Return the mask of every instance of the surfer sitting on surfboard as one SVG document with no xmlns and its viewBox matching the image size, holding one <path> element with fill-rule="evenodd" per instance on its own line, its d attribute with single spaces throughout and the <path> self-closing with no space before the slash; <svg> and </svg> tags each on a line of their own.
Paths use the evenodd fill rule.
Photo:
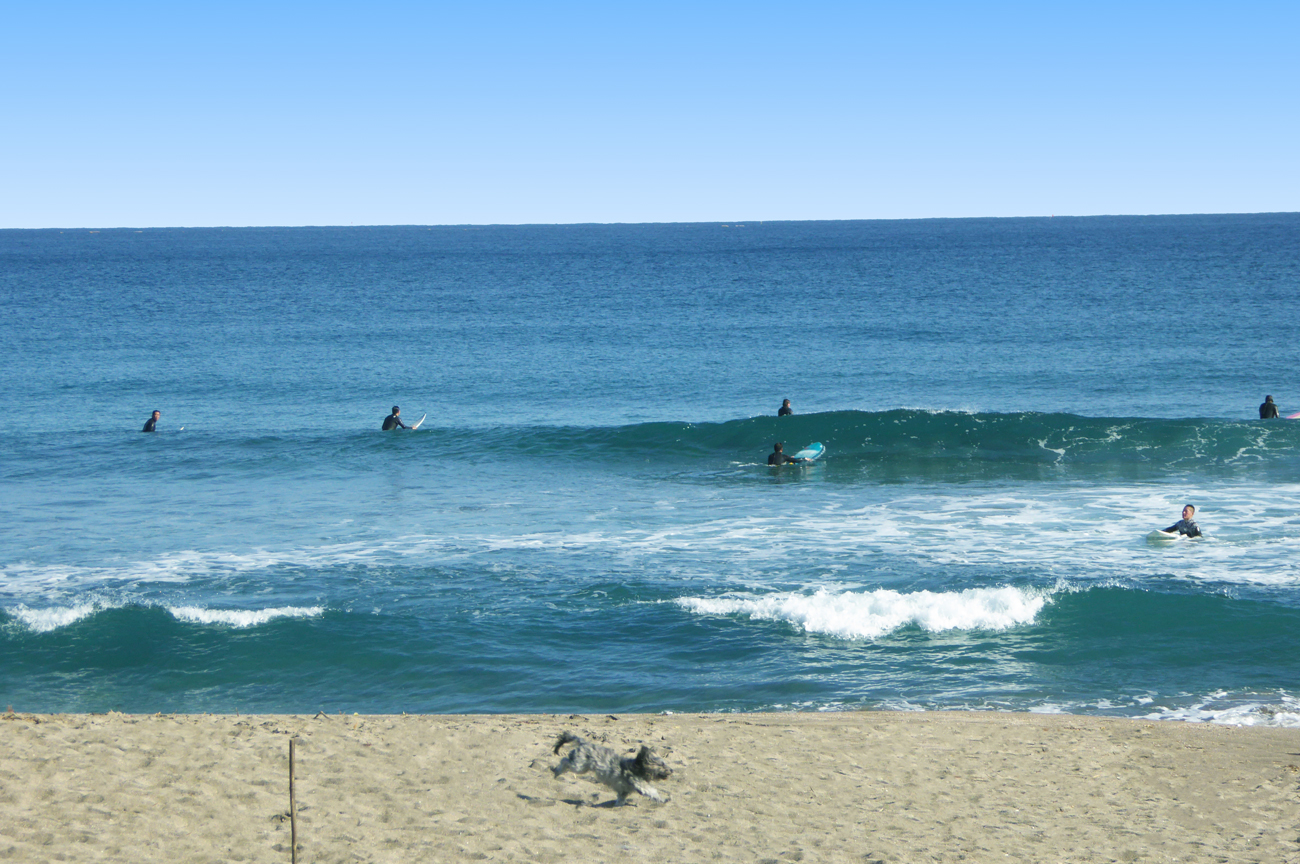
<svg viewBox="0 0 1300 864">
<path fill-rule="evenodd" d="M 1259 410 L 1259 415 L 1260 419 L 1275 419 L 1279 417 L 1279 410 L 1271 395 L 1266 395 L 1265 402 L 1260 405 Z"/>
<path fill-rule="evenodd" d="M 1170 527 L 1163 530 L 1167 533 L 1175 533 L 1188 536 L 1189 538 L 1202 536 L 1197 524 L 1191 520 L 1195 512 L 1194 505 L 1187 504 L 1182 511 L 1182 519 Z"/>
<path fill-rule="evenodd" d="M 383 420 L 382 431 L 389 431 L 399 427 L 405 429 L 409 429 L 399 418 L 400 410 L 399 406 L 394 405 L 392 409 L 392 413 Z"/>
<path fill-rule="evenodd" d="M 768 456 L 768 466 L 779 466 L 784 464 L 810 462 L 810 459 L 798 459 L 784 454 L 782 444 L 778 441 L 774 446 L 774 452 Z"/>
<path fill-rule="evenodd" d="M 154 410 L 149 420 L 146 421 L 142 430 L 144 432 L 155 432 L 157 423 L 160 418 L 160 411 Z"/>
</svg>

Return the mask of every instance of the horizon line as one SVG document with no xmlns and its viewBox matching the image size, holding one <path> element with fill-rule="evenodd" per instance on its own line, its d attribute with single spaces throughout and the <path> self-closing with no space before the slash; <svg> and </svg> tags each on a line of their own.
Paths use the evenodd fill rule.
<svg viewBox="0 0 1300 864">
<path fill-rule="evenodd" d="M 1185 212 L 1181 213 L 1118 213 L 993 216 L 874 217 L 829 219 L 730 219 L 663 221 L 619 221 L 436 223 L 286 224 L 217 224 L 159 225 L 0 227 L 0 231 L 75 231 L 222 230 L 377 228 L 457 228 L 542 227 L 712 225 L 724 227 L 740 227 L 769 223 L 789 224 L 807 223 L 959 221 L 1131 218 L 1229 216 L 1271 216 L 1300 215 L 1300 210 L 1288 211 L 1275 211 Z"/>
</svg>

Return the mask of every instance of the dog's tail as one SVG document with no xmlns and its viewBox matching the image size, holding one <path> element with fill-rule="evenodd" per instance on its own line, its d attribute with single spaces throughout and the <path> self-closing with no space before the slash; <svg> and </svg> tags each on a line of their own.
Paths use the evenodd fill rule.
<svg viewBox="0 0 1300 864">
<path fill-rule="evenodd" d="M 559 736 L 553 748 L 553 753 L 558 754 L 561 748 L 565 745 L 571 743 L 581 744 L 585 740 L 578 736 L 566 731 Z"/>
</svg>

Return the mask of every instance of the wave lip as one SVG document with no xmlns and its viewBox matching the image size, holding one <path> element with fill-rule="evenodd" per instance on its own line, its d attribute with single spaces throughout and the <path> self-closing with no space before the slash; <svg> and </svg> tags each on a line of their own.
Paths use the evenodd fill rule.
<svg viewBox="0 0 1300 864">
<path fill-rule="evenodd" d="M 184 606 L 180 607 L 167 607 L 167 611 L 182 622 L 208 625 L 215 624 L 224 625 L 240 629 L 257 626 L 281 617 L 300 618 L 320 617 L 325 607 L 282 607 L 252 610 L 232 610 L 212 609 L 196 606 Z"/>
<path fill-rule="evenodd" d="M 91 603 L 67 607 L 57 607 L 34 609 L 21 605 L 5 610 L 32 632 L 45 633 L 71 625 L 99 611 L 104 607 Z"/>
<path fill-rule="evenodd" d="M 935 633 L 951 630 L 1001 630 L 1032 623 L 1049 598 L 1041 592 L 1011 587 L 974 588 L 953 592 L 922 591 L 906 593 L 885 589 L 863 592 L 832 592 L 822 588 L 813 594 L 782 592 L 751 598 L 679 598 L 673 602 L 697 614 L 716 615 L 741 614 L 753 620 L 776 621 L 793 624 L 805 632 L 823 634 L 843 639 L 873 639 L 910 625 Z"/>
<path fill-rule="evenodd" d="M 323 615 L 324 607 L 282 607 L 246 610 L 232 609 L 211 609 L 199 606 L 162 606 L 166 611 L 180 622 L 203 625 L 218 625 L 241 629 L 258 626 L 280 618 L 311 618 Z M 82 620 L 104 612 L 125 608 L 121 605 L 96 602 L 67 606 L 57 606 L 35 609 L 22 605 L 2 610 L 33 633 L 47 633 L 73 625 Z M 139 609 L 159 608 L 154 603 L 135 607 Z"/>
</svg>

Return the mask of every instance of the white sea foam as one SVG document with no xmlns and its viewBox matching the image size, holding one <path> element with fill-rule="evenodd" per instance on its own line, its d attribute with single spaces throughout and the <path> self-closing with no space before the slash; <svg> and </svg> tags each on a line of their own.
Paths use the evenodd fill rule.
<svg viewBox="0 0 1300 864">
<path fill-rule="evenodd" d="M 38 608 L 34 609 L 21 605 L 5 610 L 32 632 L 44 633 L 68 626 L 98 611 L 103 607 L 96 604 L 80 604 L 75 606 L 67 607 Z"/>
<path fill-rule="evenodd" d="M 721 615 L 740 614 L 755 620 L 782 621 L 794 624 L 806 632 L 824 634 L 846 639 L 871 639 L 913 624 L 929 632 L 956 630 L 1003 630 L 1032 622 L 1049 599 L 1044 593 L 1018 588 L 977 588 L 951 592 L 922 591 L 907 593 L 884 589 L 865 592 L 833 592 L 822 589 L 812 594 L 782 592 L 758 596 L 715 598 L 685 597 L 675 601 L 684 608 L 700 614 Z"/>
<path fill-rule="evenodd" d="M 317 617 L 324 613 L 324 607 L 284 607 L 246 610 L 214 609 L 198 606 L 163 607 L 178 620 L 195 624 L 215 624 L 238 628 L 254 627 L 282 617 Z M 9 608 L 5 611 L 31 632 L 45 633 L 69 626 L 92 615 L 124 605 L 97 602 L 66 606 L 56 606 L 41 608 L 30 608 L 24 605 Z"/>
<path fill-rule="evenodd" d="M 246 628 L 261 625 L 275 619 L 284 617 L 299 618 L 318 617 L 324 613 L 324 607 L 284 607 L 250 610 L 211 609 L 197 606 L 184 606 L 182 607 L 168 607 L 168 611 L 177 619 L 188 623 L 225 625 L 236 628 Z"/>
<path fill-rule="evenodd" d="M 1236 726 L 1256 726 L 1290 728 L 1300 728 L 1300 699 L 1285 693 L 1281 693 L 1261 698 L 1260 694 L 1246 696 L 1220 691 L 1209 695 L 1195 704 L 1180 707 L 1163 708 L 1143 716 L 1147 719 L 1174 720 Z"/>
<path fill-rule="evenodd" d="M 596 554 L 615 557 L 630 566 L 671 558 L 675 574 L 715 574 L 722 568 L 754 587 L 789 588 L 790 562 L 809 562 L 825 572 L 848 565 L 844 587 L 855 587 L 851 575 L 878 555 L 907 559 L 921 575 L 961 566 L 1089 580 L 1171 578 L 1224 584 L 1300 586 L 1300 484 L 1268 486 L 1218 483 L 1195 488 L 1160 484 L 1081 487 L 1067 484 L 945 487 L 941 491 L 876 485 L 848 490 L 794 489 L 778 514 L 694 494 L 648 500 L 651 509 L 603 515 L 599 524 L 545 531 L 509 532 L 462 523 L 456 529 L 283 549 L 177 551 L 138 561 L 114 561 L 95 566 L 17 562 L 0 565 L 0 598 L 33 606 L 74 605 L 101 588 L 111 594 L 151 585 L 218 581 L 285 568 L 392 567 L 415 561 L 437 567 L 515 551 L 561 556 Z M 1202 505 L 1197 515 L 1208 540 L 1152 547 L 1143 539 L 1152 528 L 1170 525 L 1188 500 Z M 825 582 L 805 581 L 802 586 L 810 590 Z"/>
<path fill-rule="evenodd" d="M 778 516 L 719 516 L 715 508 L 695 510 L 693 519 L 672 524 L 611 526 L 607 529 L 480 538 L 478 542 L 494 551 L 518 549 L 572 553 L 609 551 L 626 558 L 684 552 L 702 559 L 724 557 L 734 571 L 785 563 L 792 560 L 834 563 L 880 554 L 903 555 L 923 569 L 978 566 L 1105 579 L 1181 578 L 1198 581 L 1262 585 L 1300 585 L 1300 490 L 1295 485 L 1270 487 L 1265 497 L 1255 487 L 1175 488 L 1168 486 L 1087 487 L 1038 485 L 992 489 L 946 489 L 940 494 L 872 489 L 873 500 L 854 508 L 852 500 L 825 501 L 815 510 L 786 509 Z M 1167 548 L 1149 546 L 1143 538 L 1154 528 L 1172 524 L 1188 499 L 1203 504 L 1197 516 L 1209 539 Z M 476 539 L 461 537 L 458 541 L 470 555 Z"/>
<path fill-rule="evenodd" d="M 254 549 L 241 552 L 188 550 L 166 553 L 150 559 L 93 566 L 81 566 L 58 564 L 42 565 L 20 562 L 0 566 L 0 585 L 9 596 L 54 599 L 73 592 L 129 585 L 156 584 L 182 584 L 195 580 L 254 573 L 277 568 L 311 568 L 375 563 L 391 558 L 425 554 L 447 545 L 445 538 L 401 538 L 371 543 L 350 543 L 279 550 Z"/>
</svg>

